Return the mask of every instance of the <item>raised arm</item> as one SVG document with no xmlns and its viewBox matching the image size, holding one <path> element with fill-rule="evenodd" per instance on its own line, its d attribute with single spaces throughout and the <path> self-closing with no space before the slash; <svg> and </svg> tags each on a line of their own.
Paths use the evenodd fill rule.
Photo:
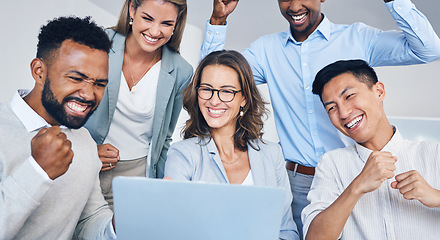
<svg viewBox="0 0 440 240">
<path fill-rule="evenodd" d="M 414 5 L 410 0 L 384 0 L 386 6 L 391 15 L 395 19 L 397 26 L 403 31 L 381 31 L 371 40 L 370 47 L 367 53 L 370 57 L 369 61 L 370 65 L 375 66 L 406 65 L 430 62 L 440 58 L 440 40 L 429 21 Z"/>
<path fill-rule="evenodd" d="M 395 165 L 396 159 L 390 152 L 376 152 L 371 153 L 362 171 L 332 204 L 316 216 L 312 221 L 308 229 L 305 239 L 338 239 L 345 225 L 347 220 L 360 198 L 367 193 L 378 189 L 385 180 L 394 177 Z"/>
<path fill-rule="evenodd" d="M 238 3 L 238 0 L 213 0 L 213 9 L 210 21 L 207 22 L 205 32 L 205 37 L 201 47 L 200 60 L 213 51 L 222 50 L 224 47 L 226 35 L 226 22 L 227 18 L 235 9 Z"/>
<path fill-rule="evenodd" d="M 213 5 L 213 11 L 210 19 L 210 23 L 213 25 L 225 25 L 227 17 L 233 12 L 236 7 L 238 3 L 238 0 L 214 0 Z"/>
</svg>

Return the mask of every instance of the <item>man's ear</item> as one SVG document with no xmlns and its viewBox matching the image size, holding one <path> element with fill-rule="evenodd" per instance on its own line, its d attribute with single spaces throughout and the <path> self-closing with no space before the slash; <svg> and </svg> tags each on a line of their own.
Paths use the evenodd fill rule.
<svg viewBox="0 0 440 240">
<path fill-rule="evenodd" d="M 45 63 L 39 58 L 35 58 L 31 61 L 30 65 L 31 71 L 32 76 L 36 82 L 35 84 L 37 85 L 41 85 L 42 88 L 44 85 L 47 73 L 47 67 Z"/>
<path fill-rule="evenodd" d="M 383 102 L 386 94 L 385 93 L 385 87 L 383 83 L 379 81 L 374 85 L 374 87 L 375 89 L 378 97 L 381 102 Z"/>
</svg>

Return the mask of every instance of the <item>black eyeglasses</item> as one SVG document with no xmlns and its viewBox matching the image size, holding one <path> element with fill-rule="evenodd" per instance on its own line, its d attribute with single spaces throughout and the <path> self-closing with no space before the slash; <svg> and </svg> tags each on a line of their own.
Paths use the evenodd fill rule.
<svg viewBox="0 0 440 240">
<path fill-rule="evenodd" d="M 219 99 L 223 102 L 230 102 L 234 99 L 236 94 L 242 91 L 243 90 L 237 90 L 239 91 L 234 90 L 224 89 L 215 89 L 203 86 L 198 86 L 200 87 L 196 87 L 197 92 L 199 97 L 202 99 L 206 100 L 210 100 L 212 97 L 215 91 L 216 91 Z"/>
</svg>

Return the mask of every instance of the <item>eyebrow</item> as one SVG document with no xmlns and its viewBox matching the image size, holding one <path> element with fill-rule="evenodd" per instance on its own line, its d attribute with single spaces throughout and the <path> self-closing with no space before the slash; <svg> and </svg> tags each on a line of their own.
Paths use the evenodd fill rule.
<svg viewBox="0 0 440 240">
<path fill-rule="evenodd" d="M 236 89 L 236 87 L 231 85 L 222 85 L 224 86 L 220 86 L 220 88 L 232 88 Z M 210 87 L 214 87 L 210 84 L 206 83 L 202 83 L 199 85 L 205 85 Z"/>
<path fill-rule="evenodd" d="M 143 14 L 150 18 L 154 20 L 155 18 L 149 14 L 145 12 L 142 12 L 142 14 Z M 166 23 L 173 23 L 176 21 L 174 20 L 166 20 L 162 22 Z"/>
<path fill-rule="evenodd" d="M 87 75 L 81 72 L 74 70 L 68 72 L 71 73 L 76 74 L 78 75 L 85 79 L 90 79 Z M 105 79 L 95 79 L 95 82 L 101 83 L 105 82 L 108 83 L 108 79 L 107 78 Z"/>
<path fill-rule="evenodd" d="M 353 88 L 354 87 L 350 87 L 350 86 L 346 88 L 340 93 L 339 97 L 341 97 L 349 90 Z M 325 107 L 336 102 L 332 101 L 330 101 L 328 102 L 323 103 Z"/>
</svg>

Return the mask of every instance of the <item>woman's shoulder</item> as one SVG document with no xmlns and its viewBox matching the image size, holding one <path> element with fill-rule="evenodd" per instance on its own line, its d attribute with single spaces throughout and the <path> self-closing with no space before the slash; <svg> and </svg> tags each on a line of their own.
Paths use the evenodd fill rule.
<svg viewBox="0 0 440 240">
<path fill-rule="evenodd" d="M 279 150 L 280 150 L 280 145 L 277 143 L 266 140 L 261 141 L 260 139 L 256 139 L 251 141 L 251 146 L 252 146 L 256 147 L 258 151 L 265 152 L 270 152 L 274 153 Z"/>
<path fill-rule="evenodd" d="M 192 137 L 194 138 L 190 138 L 182 140 L 172 143 L 170 149 L 173 149 L 182 152 L 191 152 L 195 150 L 200 148 L 201 139 L 198 137 Z"/>
<path fill-rule="evenodd" d="M 174 64 L 172 65 L 180 71 L 184 71 L 187 74 L 192 74 L 193 70 L 192 66 L 178 53 L 166 45 L 163 46 L 164 51 L 164 55 L 170 58 L 170 61 Z"/>
</svg>

